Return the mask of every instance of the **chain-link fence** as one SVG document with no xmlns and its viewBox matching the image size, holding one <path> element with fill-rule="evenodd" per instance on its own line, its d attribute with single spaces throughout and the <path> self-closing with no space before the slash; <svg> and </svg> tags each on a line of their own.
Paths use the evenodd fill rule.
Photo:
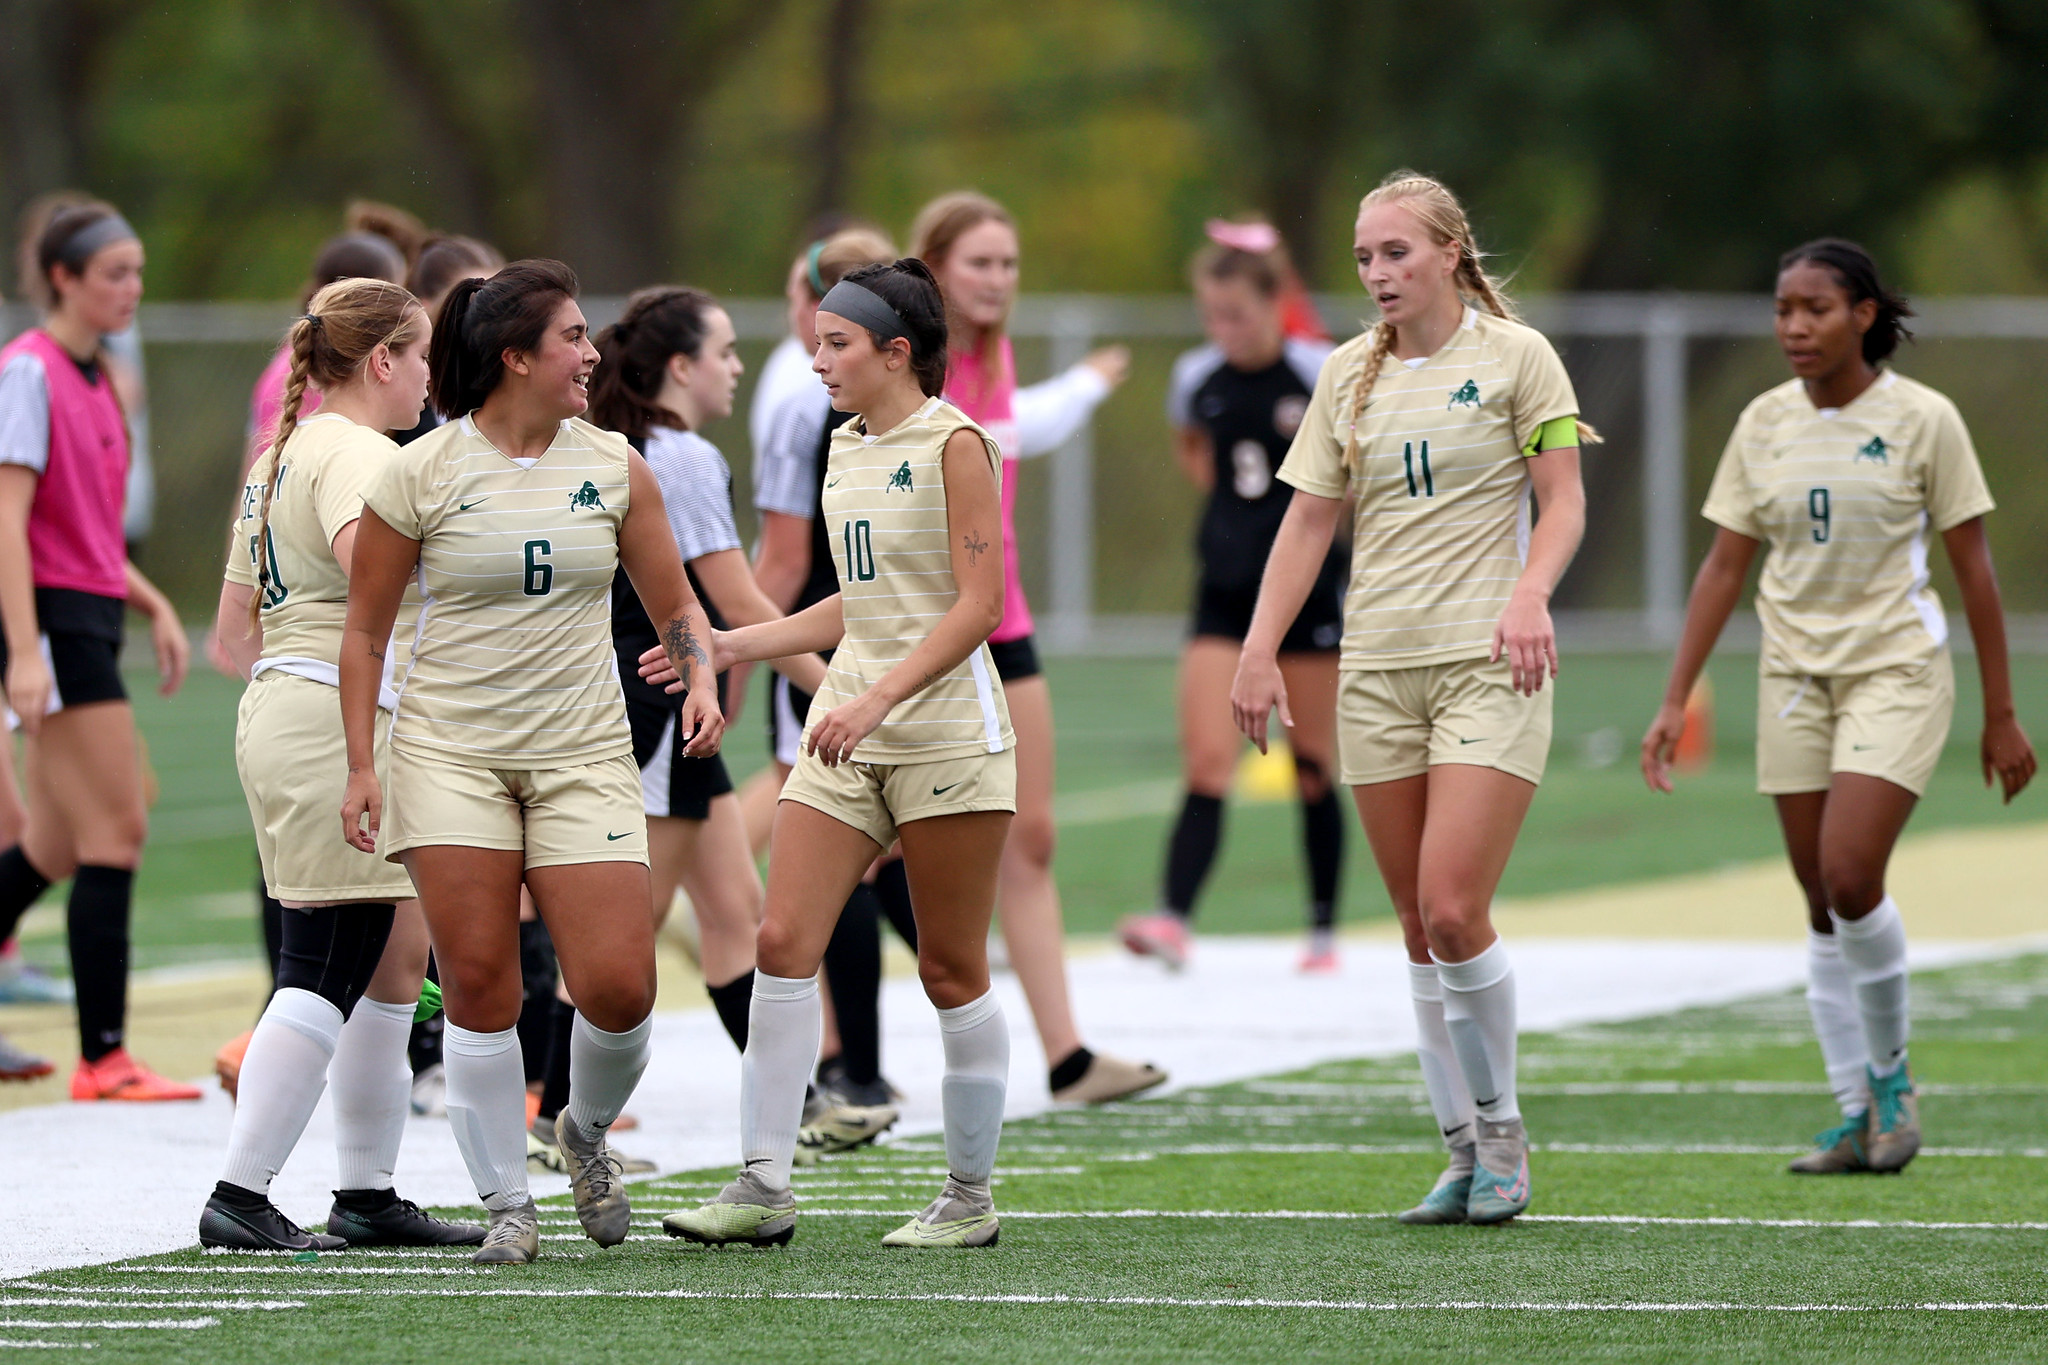
<svg viewBox="0 0 2048 1365">
<path fill-rule="evenodd" d="M 1585 453 L 1590 518 L 1585 545 L 1556 597 L 1561 629 L 1583 646 L 1658 648 L 1671 641 L 1690 575 L 1711 533 L 1696 512 L 1727 433 L 1745 402 L 1787 376 L 1772 339 L 1767 297 L 1676 295 L 1563 295 L 1525 301 L 1529 319 L 1555 340 L 1577 387 L 1584 414 L 1608 439 Z M 1173 358 L 1201 340 L 1193 308 L 1184 297 L 1032 296 L 1021 301 L 1012 325 L 1021 375 L 1028 383 L 1110 342 L 1131 348 L 1131 376 L 1078 439 L 1024 468 L 1018 522 L 1023 573 L 1050 649 L 1164 651 L 1178 639 L 1194 583 L 1192 537 L 1200 500 L 1171 459 L 1163 402 Z M 190 614 L 209 615 L 217 595 L 228 508 L 240 477 L 252 383 L 276 346 L 292 310 L 284 304 L 145 304 L 140 320 L 148 377 L 158 507 L 140 562 Z M 2033 474 L 2048 417 L 2048 300 L 1956 298 L 1924 301 L 1917 342 L 1898 357 L 1898 368 L 1953 396 L 1970 425 L 2000 507 L 1990 524 L 2018 645 L 2048 650 L 2048 485 Z M 744 414 L 759 365 L 784 328 L 780 300 L 731 301 L 748 368 L 735 417 L 705 431 L 731 461 L 742 530 L 751 536 L 751 457 Z M 1326 296 L 1322 311 L 1340 337 L 1358 330 L 1362 298 Z M 586 300 L 594 324 L 615 316 L 618 300 Z M 1936 582 L 1953 608 L 1946 567 L 1937 555 Z M 18 309 L 0 320 L 7 335 L 29 321 Z"/>
</svg>

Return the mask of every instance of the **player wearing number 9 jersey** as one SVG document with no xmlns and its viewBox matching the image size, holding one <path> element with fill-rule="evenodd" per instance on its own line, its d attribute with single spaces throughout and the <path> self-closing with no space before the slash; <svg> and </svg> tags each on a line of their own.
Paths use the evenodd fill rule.
<svg viewBox="0 0 2048 1365">
<path fill-rule="evenodd" d="M 1695 585 L 1663 705 L 1643 744 L 1643 769 L 1653 789 L 1671 791 L 1668 764 L 1683 726 L 1683 705 L 1735 604 L 1759 545 L 1767 548 L 1755 602 L 1763 626 L 1757 748 L 1759 790 L 1775 798 L 1793 870 L 1806 895 L 1809 921 L 1809 1005 L 1842 1121 L 1791 1167 L 1797 1173 L 1899 1170 L 1920 1146 L 1918 1111 L 1907 1063 L 1908 1008 L 1904 926 L 1884 883 L 1890 851 L 1939 762 L 1955 701 L 1947 622 L 1928 581 L 1928 533 L 1940 534 L 1953 565 L 1977 649 L 1986 721 L 1980 752 L 1986 784 L 1996 770 L 2008 801 L 2031 779 L 2036 759 L 2013 711 L 2002 610 L 1982 519 L 1994 507 L 1969 436 L 1953 402 L 1884 365 L 1906 333 L 1906 301 L 1885 288 L 1869 255 L 1853 243 L 1823 238 L 1783 257 L 1776 290 L 1777 338 L 1796 376 L 1750 403 L 1725 446 L 1703 513 L 1719 529 Z"/>
<path fill-rule="evenodd" d="M 1557 648 L 1547 603 L 1584 530 L 1578 446 L 1594 435 L 1578 422 L 1575 392 L 1549 342 L 1518 320 L 1484 269 L 1461 205 L 1441 183 L 1401 171 L 1364 198 L 1354 240 L 1360 277 L 1383 316 L 1366 334 L 1337 349 L 1325 364 L 1279 478 L 1296 489 L 1270 557 L 1231 695 L 1237 722 L 1263 749 L 1270 711 L 1294 725 L 1276 651 L 1313 585 L 1347 495 L 1353 502 L 1353 536 L 1336 711 L 1339 763 L 1405 932 L 1426 1088 L 1452 1158 L 1449 1167 L 1407 1223 L 1501 1222 L 1529 1204 L 1528 1145 L 1516 1097 L 1516 982 L 1490 919 L 1490 903 L 1547 760 Z M 1531 492 L 1542 515 L 1532 528 Z"/>
<path fill-rule="evenodd" d="M 572 271 L 555 261 L 525 261 L 455 286 L 442 307 L 429 356 L 433 395 L 449 423 L 399 451 L 365 493 L 339 668 L 349 776 L 341 817 L 346 838 L 405 865 L 430 925 L 448 1018 L 444 1039 L 448 1110 L 458 1144 L 492 1221 L 477 1260 L 524 1264 L 538 1255 L 538 1221 L 527 1187 L 524 1071 L 515 1029 L 523 997 L 517 935 L 522 881 L 549 929 L 578 1016 L 572 1032 L 569 1097 L 556 1129 L 584 1230 L 603 1246 L 624 1240 L 631 1212 L 605 1137 L 646 1064 L 654 979 L 645 817 L 610 634 L 610 599 L 615 571 L 625 568 L 688 691 L 680 723 L 687 755 L 716 752 L 722 725 L 704 644 L 710 630 L 683 572 L 654 475 L 623 438 L 580 420 L 597 354 L 589 342 Z M 407 578 L 417 576 L 423 602 L 392 728 L 388 800 L 371 761 L 378 669 Z"/>
</svg>

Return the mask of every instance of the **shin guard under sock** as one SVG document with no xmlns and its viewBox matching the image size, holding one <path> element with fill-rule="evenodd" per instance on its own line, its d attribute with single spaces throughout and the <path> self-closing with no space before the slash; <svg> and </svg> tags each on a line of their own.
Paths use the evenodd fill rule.
<svg viewBox="0 0 2048 1365">
<path fill-rule="evenodd" d="M 807 1080 L 818 1051 L 823 1023 L 816 978 L 793 979 L 773 976 L 756 969 L 748 1047 L 742 1060 L 742 1147 L 744 1163 L 773 1191 L 787 1190 L 801 1120 Z"/>
<path fill-rule="evenodd" d="M 1497 940 L 1485 950 L 1466 962 L 1450 963 L 1435 959 L 1443 992 L 1446 1028 L 1479 1117 L 1498 1124 L 1520 1117 L 1516 1091 L 1517 1023 L 1515 979 L 1502 941 Z"/>
<path fill-rule="evenodd" d="M 1001 1131 L 1009 1070 L 1010 1038 L 1001 1006 L 992 989 L 978 999 L 960 1007 L 938 1010 L 946 1068 L 942 1084 L 944 1140 L 950 1174 L 957 1180 L 986 1188 L 992 1174 Z"/>
<path fill-rule="evenodd" d="M 82 864 L 74 876 L 67 909 L 67 927 L 82 1053 L 86 1061 L 96 1061 L 123 1045 L 129 954 L 129 929 L 134 873 L 131 869 Z"/>
</svg>

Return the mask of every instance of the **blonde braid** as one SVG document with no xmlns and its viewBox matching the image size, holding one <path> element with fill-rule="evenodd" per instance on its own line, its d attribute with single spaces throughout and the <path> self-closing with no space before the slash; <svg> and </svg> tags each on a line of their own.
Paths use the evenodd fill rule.
<svg viewBox="0 0 2048 1365">
<path fill-rule="evenodd" d="M 1366 354 L 1353 394 L 1349 431 L 1341 463 L 1349 474 L 1358 474 L 1361 469 L 1359 450 L 1359 427 L 1370 396 L 1384 362 L 1394 343 L 1395 329 L 1385 319 L 1374 325 L 1372 342 Z"/>
<path fill-rule="evenodd" d="M 258 531 L 253 550 L 257 583 L 248 608 L 248 635 L 254 635 L 259 627 L 264 600 L 271 584 L 270 515 L 277 487 L 282 451 L 297 426 L 313 365 L 317 331 L 320 325 L 315 314 L 297 320 L 290 333 L 291 361 L 277 432 L 264 456 L 251 473 L 262 472 L 264 487 Z"/>
</svg>

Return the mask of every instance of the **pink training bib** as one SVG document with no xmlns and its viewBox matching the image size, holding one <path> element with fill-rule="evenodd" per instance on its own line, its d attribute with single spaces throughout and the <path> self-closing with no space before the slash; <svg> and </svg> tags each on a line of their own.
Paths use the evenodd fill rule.
<svg viewBox="0 0 2048 1365">
<path fill-rule="evenodd" d="M 33 581 L 36 587 L 67 589 L 120 599 L 127 598 L 126 549 L 123 530 L 126 486 L 130 456 L 126 422 L 104 370 L 89 383 L 70 354 L 43 329 L 31 329 L 0 350 L 0 367 L 22 350 L 36 355 L 42 363 L 49 399 L 49 457 L 31 506 L 28 529 Z"/>
<path fill-rule="evenodd" d="M 1030 636 L 1036 629 L 1022 584 L 1014 519 L 1018 480 L 1017 433 L 1012 402 L 1016 388 L 1013 351 L 1009 337 L 1003 335 L 998 342 L 993 375 L 984 372 L 982 351 L 963 348 L 951 352 L 944 397 L 992 435 L 1004 454 L 1001 485 L 1002 531 L 1005 565 L 1005 598 L 1003 619 L 988 639 L 997 644 Z"/>
</svg>

